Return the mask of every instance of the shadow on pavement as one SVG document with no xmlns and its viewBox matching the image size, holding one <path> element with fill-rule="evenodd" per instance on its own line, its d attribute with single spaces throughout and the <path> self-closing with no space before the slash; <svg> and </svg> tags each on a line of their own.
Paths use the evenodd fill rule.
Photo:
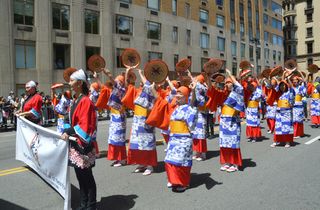
<svg viewBox="0 0 320 210">
<path fill-rule="evenodd" d="M 106 197 L 102 197 L 100 202 L 97 203 L 97 209 L 102 210 L 127 210 L 133 208 L 135 204 L 135 199 L 139 197 L 135 194 L 130 194 L 132 195 L 114 195 Z"/>
<path fill-rule="evenodd" d="M 154 173 L 161 173 L 165 172 L 165 162 L 163 161 L 159 161 L 156 167 L 154 167 Z"/>
<path fill-rule="evenodd" d="M 222 183 L 223 182 L 218 182 L 214 180 L 209 176 L 212 174 L 208 173 L 205 173 L 201 174 L 191 173 L 190 189 L 195 188 L 199 186 L 204 184 L 205 185 L 207 190 L 209 190 L 215 186 L 216 185 L 221 185 Z"/>
<path fill-rule="evenodd" d="M 4 209 L 3 210 L 7 209 L 10 210 L 8 209 L 13 210 L 27 210 L 27 209 L 17 205 L 5 200 L 1 199 L 0 200 L 0 209 Z"/>
<path fill-rule="evenodd" d="M 251 160 L 253 159 L 249 158 L 247 159 L 243 159 L 242 161 L 243 163 L 241 164 L 243 164 L 241 168 L 240 167 L 240 171 L 244 171 L 245 168 L 250 167 L 256 167 L 257 164 L 255 164 L 257 163 Z"/>
<path fill-rule="evenodd" d="M 218 150 L 214 151 L 207 151 L 206 155 L 206 159 L 208 160 L 212 158 L 217 157 L 220 155 L 220 151 Z"/>
</svg>

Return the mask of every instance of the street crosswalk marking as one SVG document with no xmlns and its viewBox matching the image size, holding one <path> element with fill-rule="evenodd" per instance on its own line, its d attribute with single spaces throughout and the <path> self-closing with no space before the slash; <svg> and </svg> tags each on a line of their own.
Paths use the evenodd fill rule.
<svg viewBox="0 0 320 210">
<path fill-rule="evenodd" d="M 315 137 L 314 139 L 312 139 L 305 143 L 307 145 L 309 145 L 318 140 L 320 140 L 320 136 Z"/>
</svg>

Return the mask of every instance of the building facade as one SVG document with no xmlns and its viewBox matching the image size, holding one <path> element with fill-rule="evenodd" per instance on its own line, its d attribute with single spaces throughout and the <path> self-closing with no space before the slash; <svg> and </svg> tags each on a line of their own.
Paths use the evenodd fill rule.
<svg viewBox="0 0 320 210">
<path fill-rule="evenodd" d="M 283 2 L 283 6 L 284 14 L 283 12 L 284 26 L 284 35 L 285 59 L 296 59 L 297 63 L 300 70 L 306 70 L 309 64 L 313 63 L 320 66 L 320 29 L 319 25 L 320 7 L 320 1 L 316 0 L 285 0 Z"/>
<path fill-rule="evenodd" d="M 11 89 L 19 93 L 23 91 L 24 83 L 31 79 L 39 82 L 39 89 L 49 94 L 51 84 L 58 82 L 63 82 L 63 70 L 69 66 L 86 69 L 86 61 L 90 55 L 97 53 L 102 55 L 106 59 L 107 67 L 117 74 L 124 70 L 120 60 L 120 56 L 123 50 L 128 47 L 137 49 L 142 59 L 141 69 L 149 59 L 159 58 L 164 60 L 170 68 L 170 75 L 174 76 L 174 66 L 179 59 L 188 57 L 192 62 L 191 72 L 200 72 L 204 63 L 211 57 L 223 59 L 230 70 L 237 74 L 239 64 L 241 60 L 250 60 L 255 66 L 257 73 L 265 68 L 272 67 L 283 62 L 282 1 L 278 0 L 0 0 L 0 22 L 2 26 L 0 33 L 0 81 L 0 95 L 6 95 Z"/>
</svg>

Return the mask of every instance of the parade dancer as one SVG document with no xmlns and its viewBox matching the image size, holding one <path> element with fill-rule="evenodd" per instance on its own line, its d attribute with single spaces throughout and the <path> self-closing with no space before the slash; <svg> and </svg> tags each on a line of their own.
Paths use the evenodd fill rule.
<svg viewBox="0 0 320 210">
<path fill-rule="evenodd" d="M 229 77 L 225 83 L 229 91 L 231 91 L 222 108 L 220 120 L 220 131 L 219 135 L 220 153 L 220 164 L 222 165 L 220 169 L 222 171 L 233 172 L 238 171 L 238 168 L 242 166 L 242 158 L 240 148 L 240 144 L 241 128 L 239 112 L 244 111 L 244 92 L 243 88 L 240 84 L 234 77 L 231 73 L 230 70 L 226 69 L 226 72 Z"/>
<path fill-rule="evenodd" d="M 125 142 L 126 144 L 126 121 L 125 108 L 121 101 L 124 96 L 126 91 L 126 87 L 125 76 L 119 74 L 114 80 L 109 70 L 104 69 L 104 73 L 108 76 L 112 84 L 113 84 L 113 88 L 109 99 L 107 104 L 110 108 L 111 115 L 109 128 L 108 147 L 108 154 L 107 159 L 115 161 L 110 166 L 117 167 L 126 165 L 127 156 Z M 128 74 L 129 69 L 127 69 L 125 74 Z"/>
<path fill-rule="evenodd" d="M 71 75 L 69 84 L 75 93 L 76 99 L 71 106 L 69 115 L 70 123 L 65 125 L 65 130 L 61 137 L 64 140 L 68 140 L 70 135 L 77 138 L 77 141 L 69 141 L 70 145 L 69 154 L 69 165 L 73 166 L 79 183 L 80 191 L 80 204 L 79 209 L 93 210 L 96 209 L 96 183 L 92 171 L 92 167 L 94 167 L 96 158 L 95 154 L 95 150 L 92 142 L 92 138 L 97 129 L 96 112 L 95 107 L 91 100 L 88 98 L 89 90 L 87 84 L 87 76 L 82 69 L 78 70 L 74 69 L 69 69 Z"/>
<path fill-rule="evenodd" d="M 246 110 L 246 133 L 248 140 L 252 142 L 256 142 L 261 136 L 260 118 L 259 107 L 259 103 L 261 99 L 262 95 L 262 89 L 260 85 L 256 82 L 255 81 L 251 81 L 249 85 L 247 87 L 251 93 L 248 100 Z"/>
<path fill-rule="evenodd" d="M 294 102 L 295 93 L 291 86 L 284 80 L 282 80 L 276 88 L 281 94 L 277 103 L 276 115 L 275 126 L 274 143 L 269 146 L 274 147 L 278 145 L 282 142 L 284 142 L 286 148 L 290 147 L 292 145 L 290 145 L 293 141 L 293 124 L 292 109 Z M 288 81 L 291 83 L 289 79 Z"/>
<path fill-rule="evenodd" d="M 67 116 L 71 102 L 71 93 L 68 89 L 63 95 L 56 106 L 55 105 L 54 109 L 57 114 L 57 132 L 61 134 L 63 133 L 64 127 L 65 119 Z"/>
<path fill-rule="evenodd" d="M 266 84 L 265 90 L 266 100 L 266 105 L 267 103 L 266 110 L 266 119 L 268 127 L 268 129 L 267 133 L 274 133 L 275 125 L 275 119 L 276 113 L 277 101 L 280 95 L 280 91 L 279 93 L 275 88 L 276 88 L 278 84 L 278 79 L 277 81 L 276 77 L 272 77 L 271 80 L 270 84 Z"/>
<path fill-rule="evenodd" d="M 306 94 L 306 86 L 304 80 L 305 80 L 302 74 L 299 72 L 301 76 L 302 77 L 294 76 L 292 79 L 293 89 L 295 92 L 295 97 L 293 109 L 293 124 L 294 134 L 294 138 L 299 138 L 303 136 L 304 136 L 304 106 L 302 100 L 302 99 Z"/>
<path fill-rule="evenodd" d="M 193 151 L 196 152 L 194 156 L 192 158 L 198 161 L 202 161 L 206 159 L 207 146 L 206 135 L 206 107 L 207 99 L 206 97 L 208 88 L 205 85 L 205 77 L 201 74 L 194 79 L 196 80 L 195 91 L 191 93 L 195 95 L 194 106 L 197 107 L 198 111 L 197 122 L 194 130 L 192 131 L 193 135 Z M 190 75 L 191 77 L 191 72 Z"/>
<path fill-rule="evenodd" d="M 150 175 L 153 171 L 153 167 L 157 165 L 157 158 L 156 143 L 154 127 L 150 126 L 145 123 L 151 109 L 152 109 L 155 99 L 152 93 L 152 88 L 150 82 L 146 80 L 146 79 L 139 68 L 139 74 L 141 79 L 144 84 L 142 89 L 140 93 L 137 93 L 137 90 L 133 87 L 127 91 L 126 95 L 128 94 L 132 95 L 126 97 L 134 99 L 134 114 L 133 119 L 132 128 L 129 141 L 129 148 L 127 162 L 129 164 L 138 164 L 138 167 L 133 171 L 136 173 L 143 172 L 143 175 Z M 132 106 L 128 101 L 125 105 L 128 107 Z M 134 96 L 139 95 L 136 97 Z"/>
<path fill-rule="evenodd" d="M 189 88 L 182 86 L 177 89 L 177 93 L 175 97 L 175 103 L 170 103 L 158 96 L 157 92 L 153 88 L 153 93 L 157 99 L 154 106 L 157 111 L 153 112 L 160 117 L 164 116 L 170 120 L 167 125 L 170 133 L 165 160 L 165 168 L 167 173 L 168 181 L 167 187 L 172 187 L 172 191 L 177 192 L 184 192 L 190 183 L 191 174 L 190 174 L 192 163 L 192 130 L 194 130 L 197 122 L 197 109 L 188 104 L 189 92 Z M 193 104 L 195 97 L 194 93 L 190 103 Z M 191 89 L 194 90 L 195 83 L 191 84 Z"/>
<path fill-rule="evenodd" d="M 310 90 L 308 94 L 311 95 L 310 109 L 311 123 L 313 128 L 317 128 L 320 127 L 320 78 L 317 78 L 313 85 L 312 83 L 309 88 Z"/>
</svg>

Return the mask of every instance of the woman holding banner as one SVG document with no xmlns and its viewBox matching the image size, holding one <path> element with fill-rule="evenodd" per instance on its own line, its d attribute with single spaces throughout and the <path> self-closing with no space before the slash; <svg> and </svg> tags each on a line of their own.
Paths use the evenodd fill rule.
<svg viewBox="0 0 320 210">
<path fill-rule="evenodd" d="M 93 143 L 93 137 L 95 133 L 97 125 L 95 107 L 91 100 L 88 98 L 89 90 L 87 84 L 87 76 L 82 69 L 78 70 L 71 68 L 64 71 L 65 80 L 69 80 L 69 84 L 75 93 L 76 99 L 71 106 L 69 116 L 70 124 L 65 124 L 65 130 L 61 137 L 64 140 L 68 140 L 71 135 L 78 139 L 75 141 L 70 141 L 69 158 L 69 164 L 74 167 L 77 178 L 79 182 L 80 192 L 80 205 L 79 209 L 96 209 L 96 184 L 92 172 L 92 168 L 95 164 L 95 151 Z"/>
<path fill-rule="evenodd" d="M 22 105 L 22 106 L 21 110 L 16 113 L 20 116 L 24 116 L 27 119 L 34 123 L 39 124 L 41 119 L 41 113 L 42 101 L 42 97 L 37 92 L 37 83 L 33 81 L 30 81 L 26 83 L 25 88 L 27 94 L 27 98 Z"/>
</svg>

